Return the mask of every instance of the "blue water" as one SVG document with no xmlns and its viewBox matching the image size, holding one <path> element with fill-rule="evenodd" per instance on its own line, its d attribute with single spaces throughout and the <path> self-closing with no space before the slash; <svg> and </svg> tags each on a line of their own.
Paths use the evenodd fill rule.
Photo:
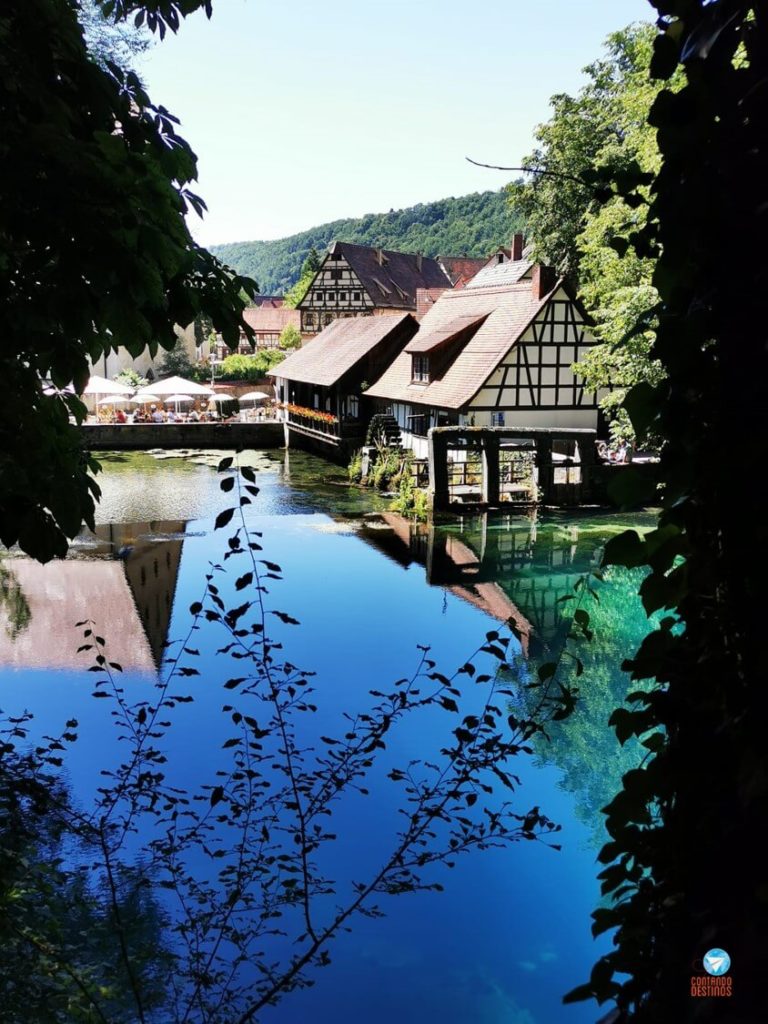
<svg viewBox="0 0 768 1024">
<path fill-rule="evenodd" d="M 587 654 L 581 710 L 513 765 L 521 783 L 513 799 L 522 814 L 535 805 L 560 824 L 560 852 L 534 841 L 474 854 L 432 874 L 447 890 L 381 899 L 382 919 L 354 918 L 351 933 L 338 936 L 330 949 L 331 965 L 314 974 L 314 987 L 292 993 L 259 1018 L 268 1022 L 330 1024 L 439 1021 L 449 1024 L 580 1024 L 600 1016 L 594 1005 L 562 1006 L 562 994 L 585 980 L 604 945 L 590 938 L 590 913 L 599 902 L 596 856 L 602 836 L 599 810 L 635 755 L 619 749 L 604 722 L 625 687 L 618 666 L 642 635 L 645 624 L 626 579 L 603 584 L 599 613 L 603 626 L 600 643 Z M 526 655 L 514 639 L 510 651 L 520 656 L 507 680 L 527 700 L 521 684 L 532 677 L 536 661 L 554 656 L 564 640 L 566 605 L 558 602 L 581 574 L 596 564 L 606 536 L 629 523 L 612 517 L 517 518 L 489 524 L 457 520 L 432 533 L 416 530 L 399 536 L 383 522 L 360 517 L 387 504 L 335 483 L 326 463 L 292 452 L 288 469 L 276 455 L 255 460 L 261 494 L 247 511 L 249 529 L 263 533 L 264 557 L 281 565 L 284 579 L 269 582 L 268 603 L 301 621 L 298 628 L 275 621 L 271 630 L 293 663 L 313 672 L 317 715 L 307 718 L 307 735 L 343 730 L 342 712 L 368 706 L 368 689 L 386 687 L 416 667 L 419 643 L 431 646 L 439 668 L 450 675 L 499 623 L 484 607 L 460 562 L 474 552 L 484 581 L 496 584 L 533 627 Z M 210 466 L 181 460 L 158 462 L 140 455 L 106 462 L 101 523 L 122 524 L 116 531 L 99 530 L 99 542 L 84 537 L 73 554 L 81 560 L 120 554 L 128 571 L 148 551 L 159 551 L 173 577 L 167 619 L 153 625 L 172 641 L 186 635 L 190 603 L 199 598 L 204 572 L 224 555 L 226 531 L 213 532 L 213 516 L 227 501 Z M 0 706 L 7 712 L 34 711 L 36 729 L 51 733 L 73 714 L 80 720 L 80 738 L 66 761 L 72 790 L 83 803 L 99 783 L 93 768 L 113 763 L 119 752 L 106 701 L 90 699 L 94 677 L 80 671 L 18 667 L 0 672 Z M 187 788 L 209 780 L 224 760 L 221 744 L 231 732 L 220 683 L 235 671 L 226 657 L 213 657 L 214 637 L 198 635 L 201 677 L 183 683 L 196 701 L 181 708 L 164 742 L 174 779 Z M 380 863 L 398 823 L 396 789 L 379 774 L 368 797 L 354 797 L 337 811 L 333 824 L 340 837 L 325 865 L 337 881 L 339 894 Z M 389 742 L 385 766 L 436 753 L 457 722 L 441 712 L 409 725 Z M 134 695 L 154 686 L 151 670 L 124 675 L 121 683 Z M 435 554 L 454 541 L 462 545 L 438 569 Z M 461 709 L 476 706 L 476 686 L 467 680 Z M 121 623 L 99 622 L 108 642 Z M 432 584 L 420 559 L 429 550 Z M 330 915 L 336 899 L 328 899 L 320 912 Z M 129 524 L 144 523 L 135 540 Z"/>
</svg>

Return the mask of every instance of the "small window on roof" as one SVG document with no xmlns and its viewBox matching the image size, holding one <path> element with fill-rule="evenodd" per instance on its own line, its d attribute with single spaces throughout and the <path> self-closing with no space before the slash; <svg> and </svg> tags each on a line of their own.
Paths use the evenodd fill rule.
<svg viewBox="0 0 768 1024">
<path fill-rule="evenodd" d="M 361 293 L 359 292 L 354 292 L 352 298 L 353 296 L 353 301 L 357 302 L 361 301 Z"/>
<path fill-rule="evenodd" d="M 429 383 L 429 357 L 425 355 L 417 354 L 412 355 L 412 380 L 416 382 Z"/>
</svg>

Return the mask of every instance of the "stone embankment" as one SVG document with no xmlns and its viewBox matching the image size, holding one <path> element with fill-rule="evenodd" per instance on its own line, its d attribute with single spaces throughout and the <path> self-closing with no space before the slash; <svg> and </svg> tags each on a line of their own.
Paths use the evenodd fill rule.
<svg viewBox="0 0 768 1024">
<path fill-rule="evenodd" d="M 276 421 L 268 420 L 251 422 L 203 423 L 83 424 L 80 429 L 85 449 L 91 450 L 141 450 L 164 449 L 234 449 L 238 448 L 259 449 L 278 448 L 284 445 L 283 423 Z"/>
</svg>

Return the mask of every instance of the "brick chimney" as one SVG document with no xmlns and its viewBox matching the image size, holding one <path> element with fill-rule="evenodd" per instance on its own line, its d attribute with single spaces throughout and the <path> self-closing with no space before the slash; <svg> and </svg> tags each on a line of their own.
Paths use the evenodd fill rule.
<svg viewBox="0 0 768 1024">
<path fill-rule="evenodd" d="M 422 272 L 423 258 L 423 254 L 417 252 L 416 257 L 416 261 L 417 269 L 420 273 Z"/>
<path fill-rule="evenodd" d="M 515 233 L 512 239 L 511 247 L 511 260 L 515 262 L 521 261 L 523 257 L 524 241 L 524 235 L 521 233 Z"/>
<path fill-rule="evenodd" d="M 540 300 L 553 289 L 556 282 L 556 274 L 554 268 L 539 264 L 535 264 L 532 270 L 532 290 L 534 299 Z"/>
</svg>

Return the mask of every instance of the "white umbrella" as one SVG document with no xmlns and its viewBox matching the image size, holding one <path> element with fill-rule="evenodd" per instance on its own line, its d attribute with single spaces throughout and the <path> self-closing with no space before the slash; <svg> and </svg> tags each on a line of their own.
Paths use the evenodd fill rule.
<svg viewBox="0 0 768 1024">
<path fill-rule="evenodd" d="M 110 397 L 106 397 L 98 400 L 96 404 L 100 406 L 123 404 L 132 401 L 132 399 L 122 396 L 112 396 Z"/>
<path fill-rule="evenodd" d="M 240 396 L 240 401 L 246 401 L 259 402 L 268 400 L 271 397 L 264 392 L 254 391 L 253 392 L 249 392 Z"/>
<path fill-rule="evenodd" d="M 156 394 L 145 394 L 140 396 L 135 396 L 127 401 L 136 404 L 158 403 L 162 401 Z"/>
<path fill-rule="evenodd" d="M 144 393 L 156 396 L 165 396 L 181 394 L 186 396 L 190 395 L 197 396 L 211 396 L 213 393 L 212 389 L 178 376 L 174 376 L 163 380 L 157 381 L 138 391 L 136 397 L 143 397 Z"/>
<path fill-rule="evenodd" d="M 119 382 L 106 379 L 97 375 L 91 375 L 83 394 L 88 395 L 108 395 L 112 396 L 121 395 L 130 396 L 133 392 L 133 388 Z"/>
<path fill-rule="evenodd" d="M 224 402 L 233 401 L 237 400 L 233 396 L 221 393 L 215 393 L 210 396 L 210 401 L 217 402 Z"/>
<path fill-rule="evenodd" d="M 189 403 L 196 400 L 191 396 L 182 394 L 173 394 L 164 397 L 163 400 L 166 404 L 175 403 L 176 412 L 180 411 L 178 408 L 180 403 Z"/>
</svg>

